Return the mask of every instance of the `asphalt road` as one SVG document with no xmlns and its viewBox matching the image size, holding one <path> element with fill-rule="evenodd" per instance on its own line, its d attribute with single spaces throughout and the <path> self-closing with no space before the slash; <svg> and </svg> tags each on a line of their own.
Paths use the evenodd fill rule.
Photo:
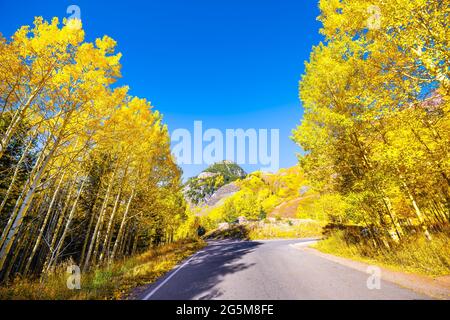
<svg viewBox="0 0 450 320">
<path fill-rule="evenodd" d="M 291 299 L 429 299 L 429 298 L 389 282 L 381 281 L 380 289 L 368 289 L 367 280 L 370 275 L 342 265 L 306 251 L 300 250 L 291 245 L 310 240 L 302 239 L 298 240 L 253 241 L 231 241 L 213 242 L 160 279 L 145 290 L 140 298 L 146 300 L 185 300 L 208 299 L 264 300 Z"/>
</svg>

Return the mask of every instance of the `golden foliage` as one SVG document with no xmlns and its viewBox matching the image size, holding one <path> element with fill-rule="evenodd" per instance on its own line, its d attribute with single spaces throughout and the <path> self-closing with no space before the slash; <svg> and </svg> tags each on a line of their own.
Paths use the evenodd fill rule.
<svg viewBox="0 0 450 320">
<path fill-rule="evenodd" d="M 73 259 L 85 270 L 91 266 L 108 262 L 144 249 L 153 244 L 172 241 L 177 227 L 173 218 L 184 215 L 184 202 L 180 190 L 180 171 L 172 159 L 168 129 L 162 122 L 162 117 L 147 100 L 130 96 L 127 87 L 112 86 L 120 76 L 121 54 L 116 52 L 116 42 L 107 36 L 97 39 L 93 43 L 85 42 L 81 21 L 64 21 L 62 27 L 56 17 L 50 23 L 41 18 L 36 18 L 33 26 L 22 26 L 10 40 L 0 39 L 0 100 L 2 104 L 0 127 L 0 157 L 3 175 L 0 190 L 2 201 L 0 209 L 0 226 L 3 231 L 0 240 L 0 267 L 5 281 L 11 275 L 17 273 L 38 275 L 42 270 L 49 271 L 70 252 Z"/>
</svg>

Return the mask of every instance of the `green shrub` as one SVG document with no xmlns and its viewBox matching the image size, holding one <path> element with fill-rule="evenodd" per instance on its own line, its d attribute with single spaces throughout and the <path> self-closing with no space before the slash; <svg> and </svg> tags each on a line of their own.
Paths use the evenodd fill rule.
<svg viewBox="0 0 450 320">
<path fill-rule="evenodd" d="M 322 226 L 320 222 L 314 221 L 303 222 L 296 224 L 289 220 L 287 223 L 282 223 L 280 222 L 267 224 L 263 223 L 261 224 L 257 224 L 252 228 L 250 230 L 249 234 L 249 238 L 254 240 L 261 239 L 289 238 L 299 238 L 320 237 L 322 233 Z"/>
</svg>

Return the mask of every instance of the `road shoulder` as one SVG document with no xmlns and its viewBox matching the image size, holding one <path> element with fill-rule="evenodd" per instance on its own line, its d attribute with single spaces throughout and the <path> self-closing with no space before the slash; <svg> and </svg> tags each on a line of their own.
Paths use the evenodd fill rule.
<svg viewBox="0 0 450 320">
<path fill-rule="evenodd" d="M 450 300 L 450 276 L 438 277 L 434 277 L 395 271 L 382 267 L 378 266 L 381 271 L 381 278 L 385 281 L 387 281 L 412 290 L 418 293 L 424 294 L 437 299 Z M 304 251 L 321 257 L 348 267 L 365 273 L 367 272 L 367 268 L 372 265 L 366 263 L 321 252 L 318 250 L 301 244 L 299 245 L 293 245 L 296 249 Z"/>
</svg>

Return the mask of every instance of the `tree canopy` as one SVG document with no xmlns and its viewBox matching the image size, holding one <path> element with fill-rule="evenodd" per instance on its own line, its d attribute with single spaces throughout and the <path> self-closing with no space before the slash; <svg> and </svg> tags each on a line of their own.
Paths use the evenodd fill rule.
<svg viewBox="0 0 450 320">
<path fill-rule="evenodd" d="M 334 195 L 335 201 L 342 202 L 339 212 L 335 212 L 334 219 L 370 226 L 388 238 L 399 240 L 420 226 L 427 238 L 431 237 L 429 229 L 441 227 L 450 220 L 449 176 L 450 172 L 449 148 L 450 144 L 450 104 L 449 7 L 444 0 L 412 0 L 376 1 L 357 1 L 321 0 L 319 4 L 321 12 L 319 19 L 323 25 L 321 31 L 326 40 L 314 48 L 300 84 L 300 96 L 305 112 L 302 124 L 293 132 L 293 139 L 306 151 L 300 161 L 313 187 L 323 195 Z"/>
<path fill-rule="evenodd" d="M 160 115 L 147 100 L 128 95 L 128 88 L 115 85 L 121 69 L 120 54 L 115 51 L 116 42 L 106 35 L 93 43 L 85 42 L 81 21 L 73 19 L 60 23 L 56 17 L 50 23 L 37 17 L 33 26 L 23 26 L 8 40 L 0 37 L 0 155 L 1 175 L 0 194 L 2 200 L 0 210 L 0 261 L 1 279 L 6 280 L 16 273 L 37 274 L 50 270 L 59 262 L 70 257 L 84 269 L 134 253 L 152 244 L 171 241 L 176 227 L 174 216 L 184 216 L 184 202 L 180 189 L 180 171 L 171 156 L 169 135 Z"/>
</svg>

